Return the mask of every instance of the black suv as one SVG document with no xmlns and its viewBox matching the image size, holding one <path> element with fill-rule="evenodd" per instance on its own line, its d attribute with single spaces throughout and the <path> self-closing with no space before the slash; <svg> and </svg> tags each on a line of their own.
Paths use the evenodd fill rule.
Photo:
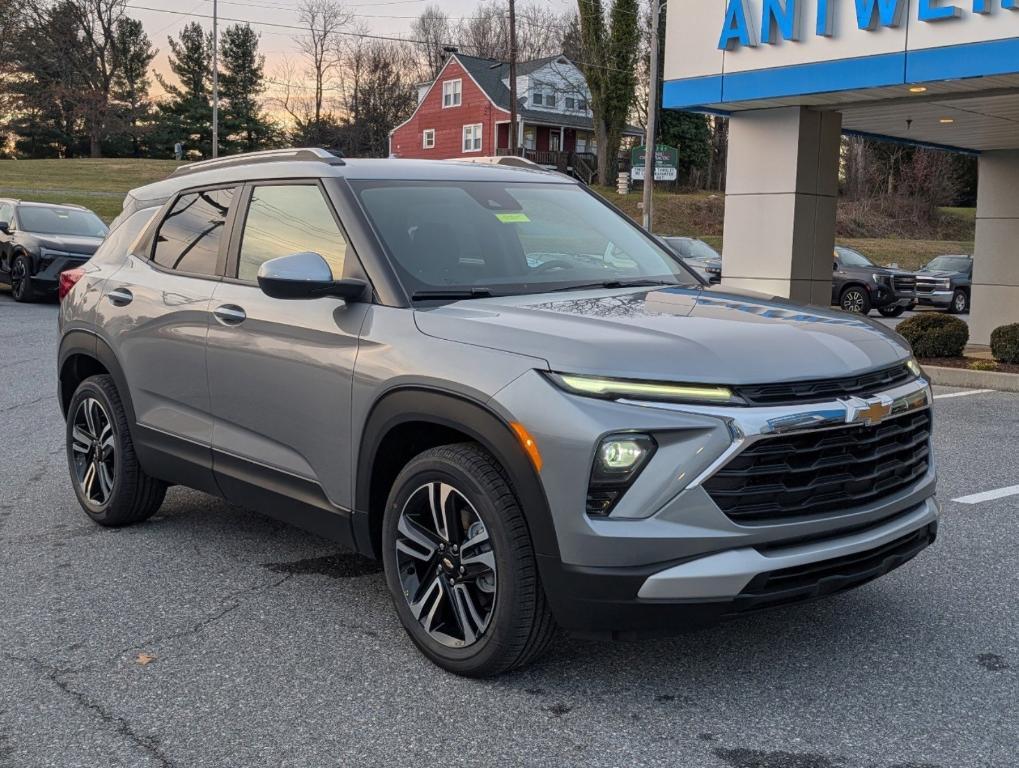
<svg viewBox="0 0 1019 768">
<path fill-rule="evenodd" d="M 973 258 L 965 255 L 943 255 L 935 258 L 921 269 L 916 276 L 916 291 L 918 303 L 943 309 L 955 314 L 968 312 L 970 307 L 973 266 Z"/>
<path fill-rule="evenodd" d="M 60 272 L 83 265 L 95 252 L 108 232 L 107 226 L 95 213 L 81 206 L 34 203 L 15 200 L 0 200 L 0 281 L 10 284 L 15 301 L 26 302 L 56 291 Z"/>
<path fill-rule="evenodd" d="M 916 279 L 914 275 L 895 268 L 877 266 L 859 252 L 843 246 L 837 246 L 834 250 L 834 266 L 832 288 L 832 303 L 838 305 L 842 310 L 867 315 L 872 307 L 885 317 L 896 317 L 916 305 Z"/>
</svg>

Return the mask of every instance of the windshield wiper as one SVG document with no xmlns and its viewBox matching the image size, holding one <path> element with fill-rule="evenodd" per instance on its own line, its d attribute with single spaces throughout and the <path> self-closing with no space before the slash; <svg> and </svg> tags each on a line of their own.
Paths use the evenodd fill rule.
<svg viewBox="0 0 1019 768">
<path fill-rule="evenodd" d="M 572 285 L 541 291 L 539 292 L 559 292 L 603 288 L 609 289 L 618 288 L 665 286 L 681 286 L 683 283 L 652 279 L 622 280 L 615 279 L 583 284 Z"/>
<path fill-rule="evenodd" d="M 415 301 L 422 300 L 464 300 L 478 298 L 487 298 L 493 295 L 491 289 L 483 287 L 476 287 L 468 289 L 445 289 L 416 291 L 411 295 L 411 299 Z"/>
</svg>

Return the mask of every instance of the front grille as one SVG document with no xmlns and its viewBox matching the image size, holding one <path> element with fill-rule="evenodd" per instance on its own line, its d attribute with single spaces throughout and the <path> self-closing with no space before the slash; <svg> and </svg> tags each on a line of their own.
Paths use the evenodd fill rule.
<svg viewBox="0 0 1019 768">
<path fill-rule="evenodd" d="M 905 364 L 848 378 L 844 378 L 742 386 L 737 388 L 739 394 L 751 405 L 774 405 L 824 401 L 852 395 L 863 396 L 877 393 L 911 380 L 913 375 Z"/>
<path fill-rule="evenodd" d="M 901 295 L 908 295 L 914 293 L 916 286 L 916 277 L 913 275 L 894 275 L 892 278 L 892 283 L 895 293 Z"/>
<path fill-rule="evenodd" d="M 916 292 L 919 294 L 928 294 L 938 290 L 947 290 L 948 286 L 943 282 L 941 278 L 930 278 L 918 277 L 916 284 Z"/>
<path fill-rule="evenodd" d="M 704 488 L 724 513 L 733 521 L 742 524 L 763 524 L 803 518 L 818 518 L 875 502 L 903 490 L 926 473 L 929 465 L 931 422 L 930 412 L 925 410 L 889 419 L 875 426 L 860 425 L 759 440 L 737 455 L 703 484 Z"/>
<path fill-rule="evenodd" d="M 770 606 L 804 601 L 843 591 L 863 584 L 899 567 L 935 541 L 938 523 L 934 522 L 911 533 L 880 546 L 861 552 L 821 561 L 764 573 L 754 578 L 735 599 L 734 606 L 737 612 L 754 610 Z"/>
</svg>

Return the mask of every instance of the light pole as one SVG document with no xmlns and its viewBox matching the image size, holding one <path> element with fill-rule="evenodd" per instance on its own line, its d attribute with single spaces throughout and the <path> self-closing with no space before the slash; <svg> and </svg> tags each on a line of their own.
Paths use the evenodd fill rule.
<svg viewBox="0 0 1019 768">
<path fill-rule="evenodd" d="M 510 49 L 509 75 L 510 97 L 510 117 L 508 150 L 510 155 L 517 155 L 517 84 L 516 80 L 517 64 L 517 52 L 515 6 L 515 0 L 509 0 L 509 27 Z"/>
<path fill-rule="evenodd" d="M 213 0 L 213 42 L 212 65 L 212 144 L 211 152 L 213 158 L 218 158 L 218 126 L 219 116 L 218 61 L 218 5 L 217 0 Z"/>
<path fill-rule="evenodd" d="M 653 0 L 651 16 L 650 63 L 650 78 L 648 95 L 647 120 L 645 143 L 644 177 L 643 196 L 643 226 L 648 232 L 652 231 L 653 221 L 653 192 L 655 161 L 656 131 L 656 122 L 658 103 L 659 36 L 659 24 L 661 12 L 666 4 L 660 0 Z"/>
</svg>

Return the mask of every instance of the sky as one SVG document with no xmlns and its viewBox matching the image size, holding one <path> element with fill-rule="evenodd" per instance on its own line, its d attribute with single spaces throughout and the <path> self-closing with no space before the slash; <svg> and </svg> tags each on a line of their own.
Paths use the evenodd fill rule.
<svg viewBox="0 0 1019 768">
<path fill-rule="evenodd" d="M 238 20 L 248 21 L 261 36 L 260 49 L 266 57 L 266 77 L 272 80 L 285 56 L 297 60 L 298 50 L 293 38 L 300 32 L 272 25 L 297 25 L 297 0 L 217 0 L 221 28 Z M 354 17 L 354 25 L 374 34 L 408 37 L 411 23 L 428 5 L 437 5 L 454 19 L 469 17 L 478 0 L 351 0 L 343 5 Z M 127 13 L 142 21 L 153 45 L 159 52 L 153 66 L 159 72 L 166 74 L 167 37 L 177 35 L 182 27 L 191 20 L 199 21 L 209 30 L 212 24 L 213 0 L 127 0 Z M 543 0 L 558 12 L 575 7 L 576 0 Z M 155 93 L 162 90 L 154 84 Z"/>
</svg>

